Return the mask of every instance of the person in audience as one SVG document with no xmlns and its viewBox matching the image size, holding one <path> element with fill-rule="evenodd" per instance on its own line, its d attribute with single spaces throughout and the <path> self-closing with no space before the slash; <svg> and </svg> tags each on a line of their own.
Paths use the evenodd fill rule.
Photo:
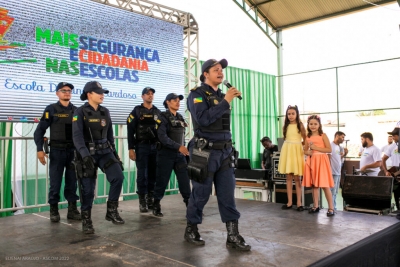
<svg viewBox="0 0 400 267">
<path fill-rule="evenodd" d="M 400 155 L 398 150 L 399 134 L 400 128 L 393 128 L 395 129 L 391 132 L 387 132 L 393 137 L 391 138 L 395 141 L 384 151 L 384 154 L 382 158 L 382 169 L 384 172 L 386 177 L 387 176 L 392 176 L 393 172 L 394 172 L 399 170 L 400 162 Z M 400 187 L 399 183 L 396 179 L 394 182 L 393 189 L 394 196 L 397 212 L 400 211 L 400 206 L 399 202 L 400 194 Z M 390 158 L 393 167 L 391 168 L 390 169 L 387 163 Z"/>
<path fill-rule="evenodd" d="M 394 136 L 390 135 L 388 137 L 388 144 L 384 146 L 381 148 L 382 156 L 383 157 L 385 152 L 389 146 L 391 146 L 393 143 L 393 137 Z M 389 157 L 386 161 L 386 166 L 390 167 L 393 166 L 391 158 Z"/>
<path fill-rule="evenodd" d="M 361 140 L 362 146 L 364 149 L 361 156 L 360 165 L 360 172 L 361 174 L 365 174 L 369 176 L 377 176 L 380 170 L 381 162 L 382 161 L 381 157 L 381 153 L 380 149 L 373 144 L 373 135 L 369 132 L 365 132 L 361 134 Z"/>
<path fill-rule="evenodd" d="M 267 170 L 266 177 L 267 180 L 269 180 L 273 177 L 271 177 L 272 173 L 271 169 L 272 167 L 272 159 L 273 153 L 278 151 L 278 146 L 277 146 L 274 144 L 272 142 L 269 137 L 263 137 L 260 141 L 262 144 L 264 148 L 262 159 L 261 168 L 265 170 Z"/>
<path fill-rule="evenodd" d="M 348 149 L 340 146 L 344 141 L 345 135 L 342 131 L 337 131 L 334 136 L 334 141 L 331 142 L 332 154 L 331 152 L 330 158 L 330 162 L 333 180 L 334 180 L 334 187 L 331 188 L 332 198 L 333 198 L 334 210 L 336 210 L 336 196 L 338 192 L 340 183 L 341 173 L 342 163 L 342 159 L 347 155 L 348 151 Z"/>
<path fill-rule="evenodd" d="M 303 142 L 306 137 L 305 128 L 300 120 L 298 107 L 289 105 L 286 111 L 285 120 L 283 128 L 284 142 L 280 156 L 278 168 L 278 172 L 282 174 L 286 174 L 286 182 L 288 203 L 282 206 L 282 210 L 292 209 L 292 182 L 295 181 L 297 201 L 297 211 L 302 211 L 305 209 L 302 205 L 302 191 L 300 177 L 303 175 L 304 165 Z"/>
<path fill-rule="evenodd" d="M 321 187 L 323 189 L 329 208 L 327 212 L 327 217 L 335 216 L 332 195 L 330 188 L 334 188 L 334 182 L 332 177 L 332 173 L 328 155 L 326 154 L 333 152 L 328 138 L 325 133 L 323 133 L 320 116 L 316 115 L 312 115 L 308 117 L 307 126 L 307 136 L 304 147 L 304 154 L 308 156 L 306 160 L 303 180 L 302 185 L 306 187 L 312 187 L 313 195 L 313 208 L 309 208 L 309 213 L 318 213 L 320 209 L 319 204 L 319 192 Z"/>
</svg>

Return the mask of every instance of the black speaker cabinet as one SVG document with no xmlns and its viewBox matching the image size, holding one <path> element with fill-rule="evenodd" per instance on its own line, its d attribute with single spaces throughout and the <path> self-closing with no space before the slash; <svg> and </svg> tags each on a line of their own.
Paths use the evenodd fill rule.
<svg viewBox="0 0 400 267">
<path fill-rule="evenodd" d="M 278 181 L 285 181 L 286 179 L 286 175 L 284 174 L 279 173 L 278 170 L 279 160 L 279 156 L 277 157 L 272 157 L 272 161 L 273 175 L 272 179 Z"/>
<path fill-rule="evenodd" d="M 342 194 L 345 205 L 350 205 L 356 207 L 366 208 L 371 209 L 385 209 L 390 208 L 391 204 L 392 193 L 393 185 L 393 177 L 379 176 L 351 175 L 345 175 L 344 182 L 342 190 Z"/>
<path fill-rule="evenodd" d="M 286 204 L 288 200 L 287 197 L 287 193 L 286 184 L 275 184 L 275 197 L 276 203 L 279 203 Z M 304 190 L 304 196 L 305 200 L 303 204 L 303 206 L 309 206 L 313 204 L 312 193 L 312 189 L 310 188 L 305 187 Z M 293 185 L 293 189 L 292 200 L 294 205 L 296 205 L 297 200 L 296 191 L 295 185 Z"/>
</svg>

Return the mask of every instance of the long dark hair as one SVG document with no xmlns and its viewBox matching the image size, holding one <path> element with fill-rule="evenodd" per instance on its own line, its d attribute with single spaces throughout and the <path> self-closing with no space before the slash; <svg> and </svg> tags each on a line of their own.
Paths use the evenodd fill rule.
<svg viewBox="0 0 400 267">
<path fill-rule="evenodd" d="M 312 132 L 309 127 L 309 121 L 312 119 L 314 119 L 318 121 L 319 125 L 318 132 L 320 136 L 323 134 L 322 126 L 320 116 L 318 115 L 310 115 L 307 120 L 307 137 L 311 138 Z"/>
<path fill-rule="evenodd" d="M 286 135 L 288 126 L 290 123 L 287 113 L 289 112 L 287 111 L 291 109 L 294 110 L 296 113 L 296 121 L 297 125 L 298 133 L 301 133 L 301 123 L 299 115 L 299 111 L 297 105 L 291 106 L 290 104 L 287 108 L 285 118 L 285 122 L 283 127 L 283 131 L 284 139 L 286 139 Z"/>
</svg>

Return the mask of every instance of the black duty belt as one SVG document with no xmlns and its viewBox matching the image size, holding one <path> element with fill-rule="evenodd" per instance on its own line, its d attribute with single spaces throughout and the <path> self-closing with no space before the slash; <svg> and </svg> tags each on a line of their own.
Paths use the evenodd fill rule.
<svg viewBox="0 0 400 267">
<path fill-rule="evenodd" d="M 222 150 L 227 148 L 231 148 L 233 146 L 232 141 L 233 140 L 226 141 L 214 142 L 210 142 L 207 140 L 203 138 L 195 138 L 194 142 L 195 142 L 197 148 L 206 149 Z"/>
<path fill-rule="evenodd" d="M 50 142 L 50 146 L 53 148 L 74 148 L 74 144 L 72 143 L 56 143 L 53 141 L 54 142 Z"/>
<path fill-rule="evenodd" d="M 143 141 L 138 141 L 137 144 L 152 144 L 156 142 L 155 140 L 141 140 Z"/>
<path fill-rule="evenodd" d="M 96 150 L 100 150 L 105 149 L 110 147 L 109 143 L 107 142 L 108 143 L 96 144 L 95 143 L 95 148 Z"/>
</svg>

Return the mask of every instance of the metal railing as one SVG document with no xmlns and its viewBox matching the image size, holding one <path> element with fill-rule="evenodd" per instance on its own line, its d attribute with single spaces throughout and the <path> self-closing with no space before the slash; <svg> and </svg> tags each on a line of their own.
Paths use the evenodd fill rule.
<svg viewBox="0 0 400 267">
<path fill-rule="evenodd" d="M 32 137 L 0 137 L 0 212 L 14 211 L 26 209 L 46 207 L 49 206 L 48 202 L 49 180 L 49 162 L 44 166 L 40 165 L 37 157 L 36 146 Z M 121 192 L 120 199 L 126 196 L 136 196 L 136 165 L 129 158 L 129 151 L 125 145 L 127 137 L 117 136 L 117 149 L 120 157 L 124 164 L 124 180 Z M 95 199 L 104 199 L 108 197 L 107 190 L 107 176 L 99 169 L 95 192 Z M 178 186 L 176 178 L 174 176 L 165 192 L 174 192 L 178 191 Z M 5 207 L 4 200 L 5 197 L 12 197 L 12 202 L 11 207 Z M 11 144 L 12 152 L 11 160 L 7 157 L 6 153 Z M 7 183 L 11 183 L 11 192 L 7 192 L 10 187 L 4 188 Z M 67 204 L 66 200 L 58 202 L 60 204 Z M 60 198 L 63 199 L 63 194 L 60 189 Z M 10 175 L 5 175 L 7 170 Z M 98 188 L 101 183 L 102 188 Z"/>
</svg>

